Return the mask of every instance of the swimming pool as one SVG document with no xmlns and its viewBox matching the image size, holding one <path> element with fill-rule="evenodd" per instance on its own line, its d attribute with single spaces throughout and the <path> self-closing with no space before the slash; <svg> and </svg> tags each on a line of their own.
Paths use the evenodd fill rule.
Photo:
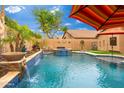
<svg viewBox="0 0 124 93">
<path fill-rule="evenodd" d="M 19 84 L 15 87 L 20 88 L 90 88 L 109 87 L 124 87 L 124 67 L 117 66 L 116 64 L 109 63 L 100 61 L 94 57 L 84 54 L 73 54 L 70 56 L 56 56 L 52 54 L 48 55 L 44 55 L 44 57 L 42 58 L 38 58 L 40 59 L 36 61 L 38 62 L 35 62 L 34 66 L 29 69 L 30 79 L 30 81 L 26 74 Z"/>
</svg>

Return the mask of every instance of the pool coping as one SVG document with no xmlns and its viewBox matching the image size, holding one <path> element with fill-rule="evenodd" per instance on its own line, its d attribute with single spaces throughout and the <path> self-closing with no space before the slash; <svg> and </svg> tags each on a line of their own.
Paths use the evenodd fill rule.
<svg viewBox="0 0 124 93">
<path fill-rule="evenodd" d="M 42 53 L 42 50 L 39 51 L 32 55 L 26 58 L 26 63 L 27 63 L 33 58 L 39 54 Z"/>
<path fill-rule="evenodd" d="M 0 78 L 0 88 L 3 88 L 4 87 L 12 80 L 17 76 L 18 76 L 20 72 L 16 71 L 9 71 L 7 74 Z"/>
<path fill-rule="evenodd" d="M 0 78 L 0 88 L 3 88 L 16 77 L 21 73 L 18 71 L 9 71 L 7 74 Z M 30 62 L 30 60 L 31 60 L 39 54 L 42 53 L 42 50 L 39 51 L 32 55 L 26 58 L 26 63 Z M 19 62 L 17 63 L 22 62 L 20 61 L 24 59 L 22 59 L 18 61 L 8 62 L 4 62 L 6 61 L 2 62 L 2 64 L 5 63 L 5 64 L 8 63 L 15 63 Z M 2 82 L 1 83 L 1 81 L 2 81 Z"/>
<path fill-rule="evenodd" d="M 74 53 L 85 54 L 90 55 L 96 57 L 110 57 L 119 58 L 123 58 L 123 61 L 117 62 L 111 62 L 114 63 L 120 63 L 118 64 L 124 63 L 124 56 L 118 55 L 106 54 L 97 54 L 85 51 L 71 51 Z M 99 60 L 100 60 L 100 59 L 99 58 Z M 103 61 L 104 61 L 104 60 L 103 59 Z"/>
<path fill-rule="evenodd" d="M 124 56 L 119 55 L 115 55 L 114 53 L 114 55 L 110 54 L 97 54 L 89 52 L 84 52 L 87 54 L 99 57 L 111 57 L 120 58 L 124 58 Z"/>
<path fill-rule="evenodd" d="M 38 54 L 42 52 L 42 50 L 41 50 L 37 52 L 32 55 L 30 55 L 30 56 L 26 58 L 25 57 L 20 60 L 16 61 L 8 62 L 10 61 L 1 61 L 0 64 L 7 64 L 16 63 L 20 63 L 25 59 L 26 59 L 26 64 L 28 62 L 34 57 Z"/>
<path fill-rule="evenodd" d="M 116 57 L 124 58 L 124 56 L 113 54 L 115 55 L 109 54 L 98 54 L 89 52 L 83 51 L 71 51 L 74 53 L 87 54 L 95 56 L 104 56 L 113 57 L 111 56 Z"/>
</svg>

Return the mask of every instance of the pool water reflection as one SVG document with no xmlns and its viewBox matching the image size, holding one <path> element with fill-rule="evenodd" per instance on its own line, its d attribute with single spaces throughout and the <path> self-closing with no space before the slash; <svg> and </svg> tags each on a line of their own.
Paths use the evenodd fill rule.
<svg viewBox="0 0 124 93">
<path fill-rule="evenodd" d="M 70 56 L 56 56 L 52 54 L 49 55 L 45 56 L 44 55 L 43 59 L 40 59 L 40 62 L 39 62 L 32 67 L 29 72 L 30 72 L 30 82 L 29 80 L 26 75 L 25 75 L 23 79 L 17 86 L 17 87 L 22 88 L 58 88 L 56 87 L 63 88 L 86 88 L 111 87 L 124 87 L 124 67 L 120 67 L 115 64 L 105 62 L 101 62 L 97 59 L 94 57 L 84 54 L 73 54 Z"/>
</svg>

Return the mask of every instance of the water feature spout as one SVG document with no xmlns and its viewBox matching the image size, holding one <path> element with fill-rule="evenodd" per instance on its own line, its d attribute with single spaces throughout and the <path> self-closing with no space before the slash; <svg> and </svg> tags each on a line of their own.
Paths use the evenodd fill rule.
<svg viewBox="0 0 124 93">
<path fill-rule="evenodd" d="M 26 73 L 27 76 L 29 81 L 31 80 L 29 70 L 27 66 L 28 65 L 25 65 L 25 69 Z"/>
<path fill-rule="evenodd" d="M 29 69 L 28 68 L 26 62 L 26 58 L 24 56 L 24 61 L 22 63 L 22 77 L 25 71 L 29 81 L 31 80 L 30 77 Z"/>
</svg>

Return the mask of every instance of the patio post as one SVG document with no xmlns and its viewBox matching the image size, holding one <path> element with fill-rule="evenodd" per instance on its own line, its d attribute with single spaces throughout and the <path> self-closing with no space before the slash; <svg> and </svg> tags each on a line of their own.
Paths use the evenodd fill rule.
<svg viewBox="0 0 124 93">
<path fill-rule="evenodd" d="M 112 51 L 112 61 L 113 59 L 113 33 L 112 36 L 112 43 L 111 47 Z"/>
</svg>

